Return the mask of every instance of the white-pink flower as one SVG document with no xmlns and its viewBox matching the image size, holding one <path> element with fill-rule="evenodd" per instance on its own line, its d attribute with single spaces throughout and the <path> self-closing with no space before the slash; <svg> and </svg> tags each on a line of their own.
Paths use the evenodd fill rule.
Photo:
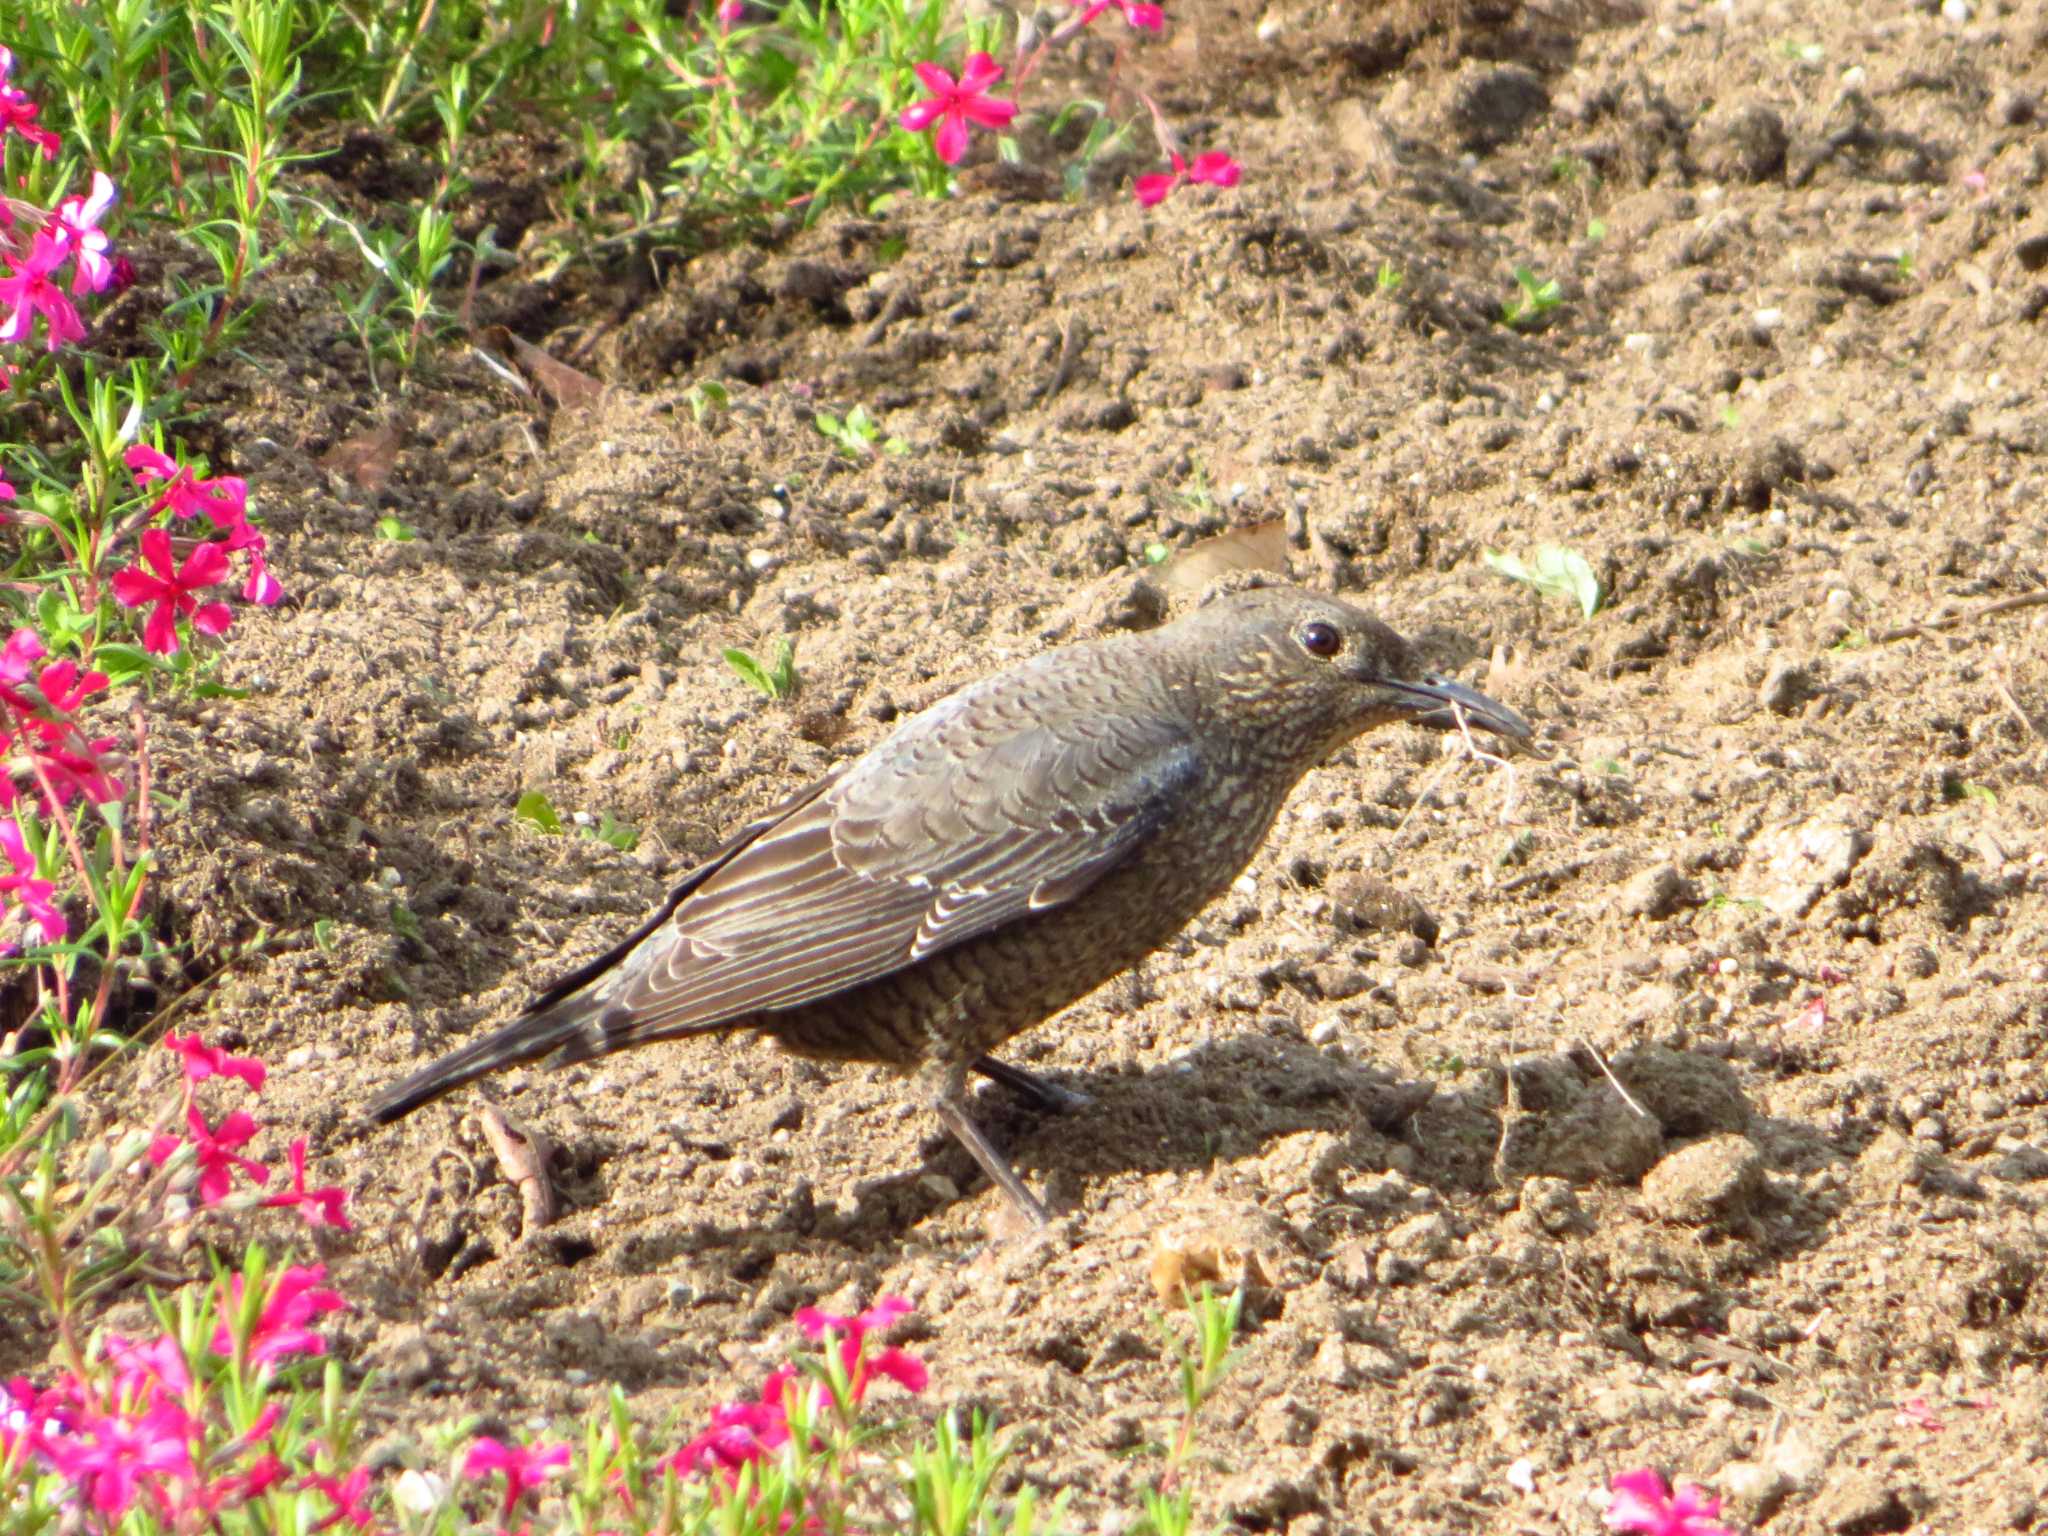
<svg viewBox="0 0 2048 1536">
<path fill-rule="evenodd" d="M 107 255 L 110 239 L 98 225 L 118 197 L 113 182 L 102 170 L 93 173 L 90 194 L 64 197 L 51 217 L 51 230 L 66 243 L 75 264 L 71 288 L 73 296 L 104 292 L 113 282 L 113 266 Z"/>
</svg>

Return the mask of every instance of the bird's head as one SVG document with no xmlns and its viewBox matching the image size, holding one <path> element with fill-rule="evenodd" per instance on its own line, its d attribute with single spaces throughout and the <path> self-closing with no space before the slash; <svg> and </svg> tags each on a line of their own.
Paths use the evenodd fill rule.
<svg viewBox="0 0 2048 1536">
<path fill-rule="evenodd" d="M 1520 714 L 1470 687 L 1421 668 L 1409 644 L 1387 625 L 1337 599 L 1293 587 L 1258 587 L 1219 595 L 1179 622 L 1206 632 L 1208 644 L 1198 648 L 1210 669 L 1210 690 L 1220 684 L 1224 712 L 1273 750 L 1314 761 L 1359 734 L 1387 724 L 1410 722 L 1447 730 L 1465 724 L 1517 743 L 1529 739 L 1533 728 Z"/>
</svg>

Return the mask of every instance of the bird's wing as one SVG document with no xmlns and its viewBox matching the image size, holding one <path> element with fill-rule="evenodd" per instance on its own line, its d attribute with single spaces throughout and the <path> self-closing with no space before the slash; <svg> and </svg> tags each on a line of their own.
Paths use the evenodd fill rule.
<svg viewBox="0 0 2048 1536">
<path fill-rule="evenodd" d="M 638 1038 L 688 1029 L 746 1013 L 796 1007 L 890 973 L 1021 916 L 1069 901 L 1126 858 L 1167 816 L 1196 773 L 1197 759 L 1183 729 L 1143 711 L 1102 709 L 1109 700 L 1081 697 L 1055 673 L 1042 689 L 1022 685 L 1012 673 L 1001 689 L 979 684 L 912 721 L 828 787 L 752 838 L 688 892 L 600 986 L 613 1021 L 627 1015 Z"/>
</svg>

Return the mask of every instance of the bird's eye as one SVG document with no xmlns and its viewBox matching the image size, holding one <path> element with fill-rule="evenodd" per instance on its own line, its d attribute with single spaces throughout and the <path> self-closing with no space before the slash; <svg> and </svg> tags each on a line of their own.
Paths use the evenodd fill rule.
<svg viewBox="0 0 2048 1536">
<path fill-rule="evenodd" d="M 1305 625 L 1299 633 L 1298 640 L 1303 649 L 1316 658 L 1327 659 L 1336 656 L 1342 646 L 1341 636 L 1333 625 L 1317 621 Z"/>
</svg>

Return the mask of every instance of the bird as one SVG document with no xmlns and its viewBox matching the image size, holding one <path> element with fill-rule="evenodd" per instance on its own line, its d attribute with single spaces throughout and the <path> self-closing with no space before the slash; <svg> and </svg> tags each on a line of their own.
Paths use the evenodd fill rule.
<svg viewBox="0 0 2048 1536">
<path fill-rule="evenodd" d="M 1532 736 L 1527 719 L 1469 686 L 1422 670 L 1409 643 L 1380 620 L 1337 598 L 1290 586 L 1251 584 L 1214 594 L 1169 624 L 1051 648 L 953 692 L 745 826 L 696 865 L 636 931 L 543 991 L 511 1022 L 449 1052 L 372 1098 L 366 1112 L 382 1125 L 502 1067 L 548 1058 L 558 1067 L 677 1037 L 751 1031 L 804 1058 L 895 1067 L 1028 1223 L 1042 1227 L 1051 1216 L 970 1116 L 965 1089 L 975 1071 L 1056 1110 L 1091 1101 L 990 1054 L 1012 1037 L 1047 1020 L 1168 943 L 1248 866 L 1298 780 L 1347 741 L 1394 722 L 1486 731 L 1514 744 Z"/>
</svg>

